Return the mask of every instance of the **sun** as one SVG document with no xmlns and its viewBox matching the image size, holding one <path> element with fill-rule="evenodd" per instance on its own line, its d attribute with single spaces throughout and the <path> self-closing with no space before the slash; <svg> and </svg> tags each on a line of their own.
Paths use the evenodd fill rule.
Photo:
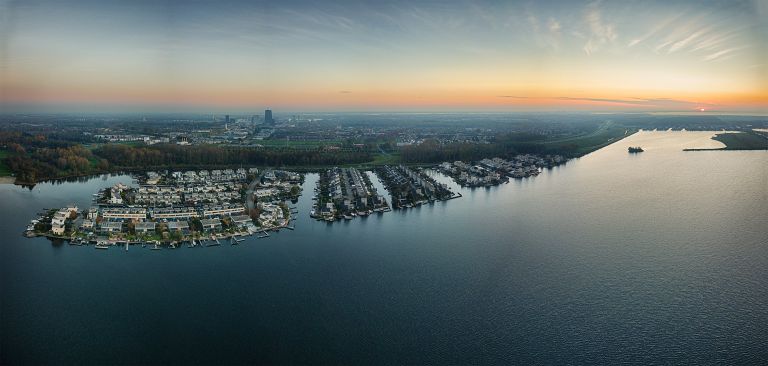
<svg viewBox="0 0 768 366">
<path fill-rule="evenodd" d="M 705 108 L 699 108 L 700 113 L 701 112 L 705 112 Z"/>
</svg>

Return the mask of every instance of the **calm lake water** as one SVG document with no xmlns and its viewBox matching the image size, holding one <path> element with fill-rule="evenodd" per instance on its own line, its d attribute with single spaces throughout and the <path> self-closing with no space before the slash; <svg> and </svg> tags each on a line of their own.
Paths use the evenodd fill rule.
<svg viewBox="0 0 768 366">
<path fill-rule="evenodd" d="M 21 232 L 39 210 L 74 202 L 87 208 L 92 192 L 130 178 L 122 176 L 89 179 L 79 183 L 41 184 L 30 190 L 8 185 L 0 185 L 0 363 L 131 363 L 340 363 L 527 364 L 620 363 L 767 364 L 768 351 L 768 151 L 680 151 L 702 137 L 692 132 L 643 132 L 531 179 L 518 180 L 490 189 L 460 189 L 464 198 L 331 225 L 308 218 L 316 175 L 309 175 L 299 204 L 300 214 L 295 231 L 283 231 L 267 239 L 248 238 L 242 245 L 155 251 L 140 248 L 99 250 L 21 237 Z M 629 156 L 626 147 L 640 144 L 647 152 Z"/>
</svg>

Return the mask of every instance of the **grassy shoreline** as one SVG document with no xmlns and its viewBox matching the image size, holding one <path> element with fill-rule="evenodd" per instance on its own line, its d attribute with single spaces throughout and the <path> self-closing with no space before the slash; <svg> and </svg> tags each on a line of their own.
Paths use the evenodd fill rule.
<svg viewBox="0 0 768 366">
<path fill-rule="evenodd" d="M 768 150 L 768 138 L 763 134 L 752 132 L 730 132 L 726 133 L 719 133 L 711 138 L 722 143 L 726 146 L 725 147 L 717 148 L 693 148 L 685 149 L 682 151 L 738 151 L 761 150 Z"/>
</svg>

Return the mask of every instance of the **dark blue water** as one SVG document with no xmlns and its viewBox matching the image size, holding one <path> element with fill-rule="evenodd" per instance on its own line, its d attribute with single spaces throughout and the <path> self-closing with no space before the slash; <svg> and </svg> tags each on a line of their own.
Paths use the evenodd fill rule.
<svg viewBox="0 0 768 366">
<path fill-rule="evenodd" d="M 92 192 L 130 177 L 96 178 L 83 183 L 40 184 L 31 191 L 7 185 L 0 186 L 0 355 L 2 363 L 139 364 L 174 363 L 369 363 L 496 364 L 635 363 L 754 364 L 768 362 L 768 152 L 683 152 L 677 147 L 687 135 L 640 134 L 535 177 L 489 189 L 461 190 L 465 197 L 420 208 L 329 225 L 308 218 L 315 176 L 308 177 L 295 231 L 283 231 L 267 239 L 249 238 L 242 245 L 155 251 L 140 248 L 99 250 L 20 237 L 34 212 L 75 202 L 87 208 Z M 629 157 L 626 146 L 641 143 L 647 152 Z"/>
</svg>

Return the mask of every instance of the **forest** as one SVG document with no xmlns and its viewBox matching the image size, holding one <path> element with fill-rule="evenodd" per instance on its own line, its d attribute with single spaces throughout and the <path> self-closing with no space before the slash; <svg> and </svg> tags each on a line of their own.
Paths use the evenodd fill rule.
<svg viewBox="0 0 768 366">
<path fill-rule="evenodd" d="M 400 154 L 401 161 L 405 163 L 435 163 L 460 160 L 465 161 L 471 161 L 496 157 L 509 157 L 519 154 L 558 154 L 571 157 L 579 154 L 580 146 L 577 142 L 554 143 L 546 140 L 544 135 L 529 133 L 510 133 L 497 136 L 495 140 L 487 144 L 467 143 L 459 143 L 441 144 L 435 140 L 426 140 L 420 144 L 401 147 Z"/>
<path fill-rule="evenodd" d="M 34 135 L 16 131 L 0 131 L 0 147 L 6 152 L 2 163 L 16 176 L 16 182 L 20 184 L 32 184 L 40 181 L 102 173 L 144 169 L 200 168 L 230 166 L 307 166 L 351 164 L 367 162 L 373 159 L 369 152 L 362 151 L 327 151 L 320 148 L 305 150 L 284 150 L 242 147 L 224 147 L 213 145 L 183 146 L 172 144 L 145 145 L 105 144 L 90 148 L 78 143 L 61 140 L 42 135 Z"/>
</svg>

